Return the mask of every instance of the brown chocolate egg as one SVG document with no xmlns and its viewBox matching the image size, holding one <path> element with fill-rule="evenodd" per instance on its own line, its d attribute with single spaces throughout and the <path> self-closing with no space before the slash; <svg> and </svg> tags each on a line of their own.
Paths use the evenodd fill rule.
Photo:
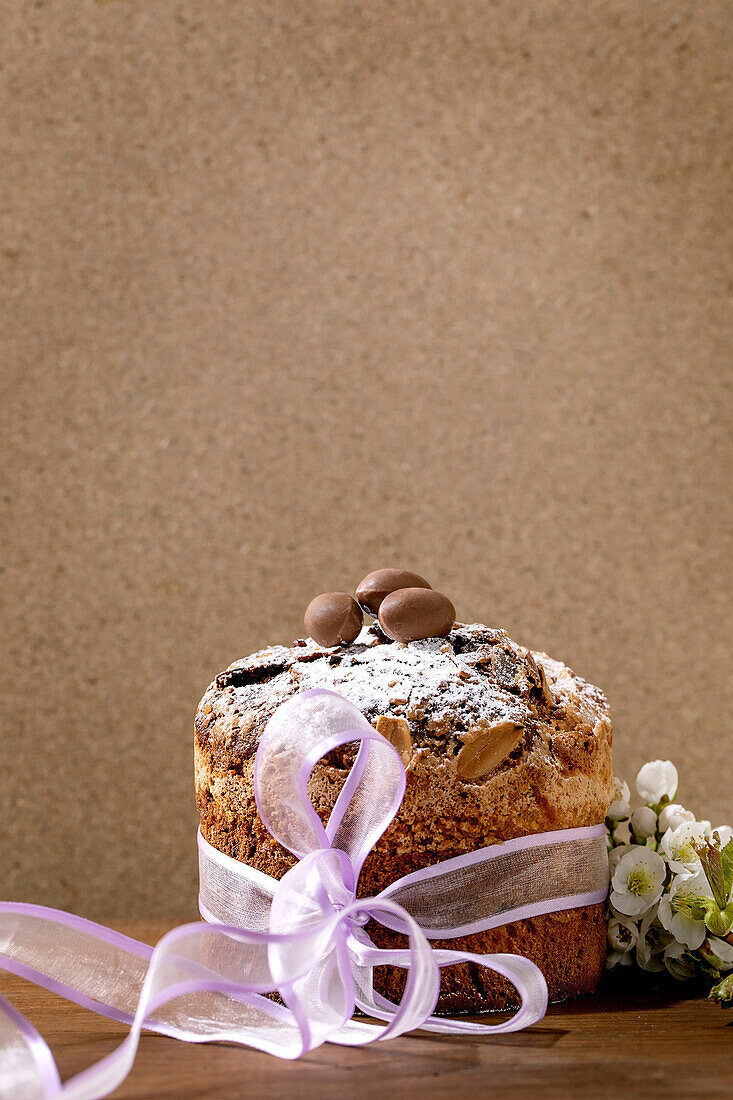
<svg viewBox="0 0 733 1100">
<path fill-rule="evenodd" d="M 358 636 L 363 624 L 363 612 L 359 605 L 347 592 L 327 592 L 317 596 L 309 603 L 304 616 L 304 624 L 309 635 L 320 645 L 327 648 L 350 643 Z"/>
<path fill-rule="evenodd" d="M 393 591 L 383 599 L 379 613 L 379 624 L 386 635 L 396 641 L 405 642 L 434 637 L 444 637 L 448 635 L 455 620 L 455 609 L 451 601 L 441 593 L 433 590 L 419 587 L 410 587 Z"/>
<path fill-rule="evenodd" d="M 369 613 L 376 616 L 385 597 L 396 590 L 410 588 L 431 589 L 431 585 L 419 575 L 409 571 L 393 568 L 383 568 L 370 573 L 362 579 L 356 590 L 356 598 L 363 608 Z"/>
</svg>

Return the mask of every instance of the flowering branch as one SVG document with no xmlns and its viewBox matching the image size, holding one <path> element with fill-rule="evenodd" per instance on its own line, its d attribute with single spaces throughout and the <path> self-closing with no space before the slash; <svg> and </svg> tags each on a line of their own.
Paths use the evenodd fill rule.
<svg viewBox="0 0 733 1100">
<path fill-rule="evenodd" d="M 678 773 L 672 762 L 657 760 L 643 765 L 636 778 L 636 789 L 644 804 L 631 811 L 629 784 L 616 778 L 614 800 L 608 810 L 606 822 L 611 880 L 608 907 L 608 969 L 634 964 L 649 972 L 666 971 L 679 980 L 705 975 L 717 980 L 709 996 L 723 1007 L 733 1007 L 733 967 L 733 829 L 727 826 L 712 827 L 709 821 L 697 821 L 691 812 L 672 800 L 677 797 Z"/>
</svg>

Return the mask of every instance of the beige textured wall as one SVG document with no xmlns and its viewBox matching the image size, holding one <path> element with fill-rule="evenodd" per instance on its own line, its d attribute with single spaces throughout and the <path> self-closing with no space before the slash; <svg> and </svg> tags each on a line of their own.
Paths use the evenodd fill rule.
<svg viewBox="0 0 733 1100">
<path fill-rule="evenodd" d="M 731 818 L 730 715 L 730 441 L 726 386 L 730 344 L 730 54 L 731 6 L 716 2 L 333 2 L 78 0 L 61 4 L 7 0 L 2 6 L 0 267 L 7 306 L 2 327 L 3 622 L 0 894 L 102 914 L 193 913 L 195 889 L 191 748 L 192 711 L 208 680 L 234 657 L 298 633 L 304 604 L 319 590 L 353 585 L 367 569 L 394 562 L 420 570 L 454 598 L 460 616 L 506 626 L 518 640 L 545 648 L 606 689 L 615 712 L 617 767 L 632 770 L 648 756 L 673 756 L 684 770 L 683 798 L 712 818 Z"/>
</svg>

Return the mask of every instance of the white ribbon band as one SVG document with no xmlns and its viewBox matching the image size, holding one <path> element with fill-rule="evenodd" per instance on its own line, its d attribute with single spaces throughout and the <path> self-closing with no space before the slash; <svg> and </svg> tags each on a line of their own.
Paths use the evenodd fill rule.
<svg viewBox="0 0 733 1100">
<path fill-rule="evenodd" d="M 539 914 L 576 908 L 603 902 L 607 894 L 608 865 L 604 825 L 524 836 L 442 862 L 400 878 L 380 892 L 375 900 L 391 898 L 412 916 L 428 939 L 457 939 Z M 279 881 L 225 854 L 208 843 L 199 830 L 198 838 L 200 890 L 199 907 L 204 920 L 260 930 L 268 929 L 271 903 Z M 396 931 L 405 932 L 404 921 L 386 914 L 380 922 Z"/>
</svg>

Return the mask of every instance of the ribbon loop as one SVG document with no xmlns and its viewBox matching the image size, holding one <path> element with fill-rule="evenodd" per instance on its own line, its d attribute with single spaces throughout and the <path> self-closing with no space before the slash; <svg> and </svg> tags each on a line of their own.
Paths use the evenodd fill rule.
<svg viewBox="0 0 733 1100">
<path fill-rule="evenodd" d="M 300 858 L 320 848 L 339 848 L 348 854 L 357 875 L 366 856 L 392 820 L 401 802 L 405 787 L 405 773 L 398 753 L 370 724 L 355 706 L 337 694 L 314 688 L 283 703 L 268 722 L 257 751 L 254 778 L 255 798 L 259 814 L 268 831 L 284 847 Z M 327 829 L 322 823 L 307 795 L 307 781 L 317 761 L 332 750 L 353 741 L 361 742 L 355 763 L 334 806 Z"/>
</svg>

